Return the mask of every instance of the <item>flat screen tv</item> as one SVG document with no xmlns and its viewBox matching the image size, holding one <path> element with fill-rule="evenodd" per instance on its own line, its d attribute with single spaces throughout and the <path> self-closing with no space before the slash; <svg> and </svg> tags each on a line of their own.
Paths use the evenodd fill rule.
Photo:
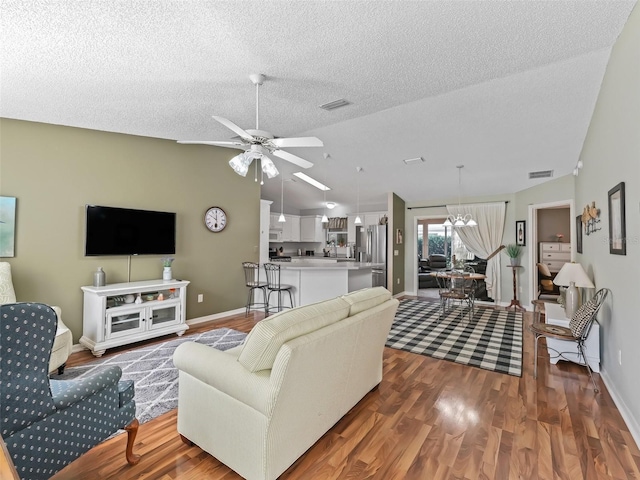
<svg viewBox="0 0 640 480">
<path fill-rule="evenodd" d="M 86 223 L 85 256 L 168 254 L 175 254 L 176 213 L 131 209 L 92 205 L 86 205 Z"/>
</svg>

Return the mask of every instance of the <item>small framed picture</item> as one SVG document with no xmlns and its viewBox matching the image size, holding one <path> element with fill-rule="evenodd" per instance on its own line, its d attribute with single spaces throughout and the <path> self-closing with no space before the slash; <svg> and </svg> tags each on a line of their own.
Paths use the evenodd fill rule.
<svg viewBox="0 0 640 480">
<path fill-rule="evenodd" d="M 402 244 L 403 242 L 403 233 L 402 229 L 397 229 L 396 232 L 396 244 Z"/>
<path fill-rule="evenodd" d="M 582 215 L 578 215 L 575 220 L 576 238 L 576 245 L 577 253 L 583 254 L 583 243 L 582 220 Z"/>
<path fill-rule="evenodd" d="M 625 210 L 625 183 L 621 182 L 610 190 L 609 189 L 608 196 L 609 224 L 609 246 L 610 254 L 626 255 L 626 233 Z"/>
<path fill-rule="evenodd" d="M 523 220 L 519 221 L 516 221 L 516 244 L 520 246 L 525 246 L 526 244 L 526 222 Z"/>
</svg>

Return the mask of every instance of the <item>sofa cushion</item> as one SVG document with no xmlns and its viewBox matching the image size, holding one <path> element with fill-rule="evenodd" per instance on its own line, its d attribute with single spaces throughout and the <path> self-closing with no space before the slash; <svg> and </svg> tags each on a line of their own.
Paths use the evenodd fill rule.
<svg viewBox="0 0 640 480">
<path fill-rule="evenodd" d="M 345 301 L 349 303 L 350 307 L 349 316 L 356 315 L 362 311 L 367 310 L 385 302 L 391 298 L 391 294 L 385 287 L 375 287 L 371 288 L 367 288 L 342 296 Z"/>
<path fill-rule="evenodd" d="M 266 318 L 258 323 L 251 331 L 246 339 L 238 360 L 245 368 L 252 372 L 271 369 L 280 348 L 285 342 L 319 329 L 343 319 L 349 315 L 350 304 L 341 298 L 331 300 L 283 311 L 275 315 Z"/>
<path fill-rule="evenodd" d="M 11 269 L 11 265 L 7 262 L 0 262 L 0 305 L 5 304 L 12 303 L 16 303 L 16 297 L 12 281 Z"/>
</svg>

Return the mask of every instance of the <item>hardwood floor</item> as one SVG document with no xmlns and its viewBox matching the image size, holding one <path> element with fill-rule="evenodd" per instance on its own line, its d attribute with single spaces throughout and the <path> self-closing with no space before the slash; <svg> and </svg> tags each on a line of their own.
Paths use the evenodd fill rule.
<svg viewBox="0 0 640 480">
<path fill-rule="evenodd" d="M 540 348 L 539 379 L 533 380 L 533 339 L 526 326 L 532 322 L 532 313 L 524 313 L 523 376 L 516 377 L 386 348 L 384 354 L 384 376 L 379 388 L 371 392 L 279 478 L 284 479 L 499 479 L 640 479 L 640 452 L 600 378 L 595 376 L 601 392 L 596 395 L 584 367 L 564 362 L 550 366 L 545 348 Z M 120 435 L 99 445 L 55 476 L 55 480 L 126 479 L 240 479 L 238 475 L 196 446 L 189 447 L 180 440 L 176 430 L 176 410 L 140 426 L 134 452 L 143 455 L 137 466 L 129 467 L 125 459 L 126 435 Z M 225 326 L 247 332 L 262 317 L 259 313 L 252 317 L 236 316 L 190 329 L 189 333 Z M 92 358 L 88 351 L 72 355 L 68 365 L 80 364 Z"/>
</svg>

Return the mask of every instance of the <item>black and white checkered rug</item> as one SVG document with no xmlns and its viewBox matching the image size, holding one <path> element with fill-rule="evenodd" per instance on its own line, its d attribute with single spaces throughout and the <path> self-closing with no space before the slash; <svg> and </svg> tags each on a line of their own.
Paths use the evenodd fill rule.
<svg viewBox="0 0 640 480">
<path fill-rule="evenodd" d="M 476 306 L 474 316 L 470 322 L 466 307 L 461 317 L 460 312 L 461 306 L 453 309 L 440 319 L 440 303 L 417 300 L 402 300 L 400 304 L 386 343 L 388 347 L 477 367 L 516 376 L 521 376 L 522 358 L 522 313 Z"/>
</svg>

